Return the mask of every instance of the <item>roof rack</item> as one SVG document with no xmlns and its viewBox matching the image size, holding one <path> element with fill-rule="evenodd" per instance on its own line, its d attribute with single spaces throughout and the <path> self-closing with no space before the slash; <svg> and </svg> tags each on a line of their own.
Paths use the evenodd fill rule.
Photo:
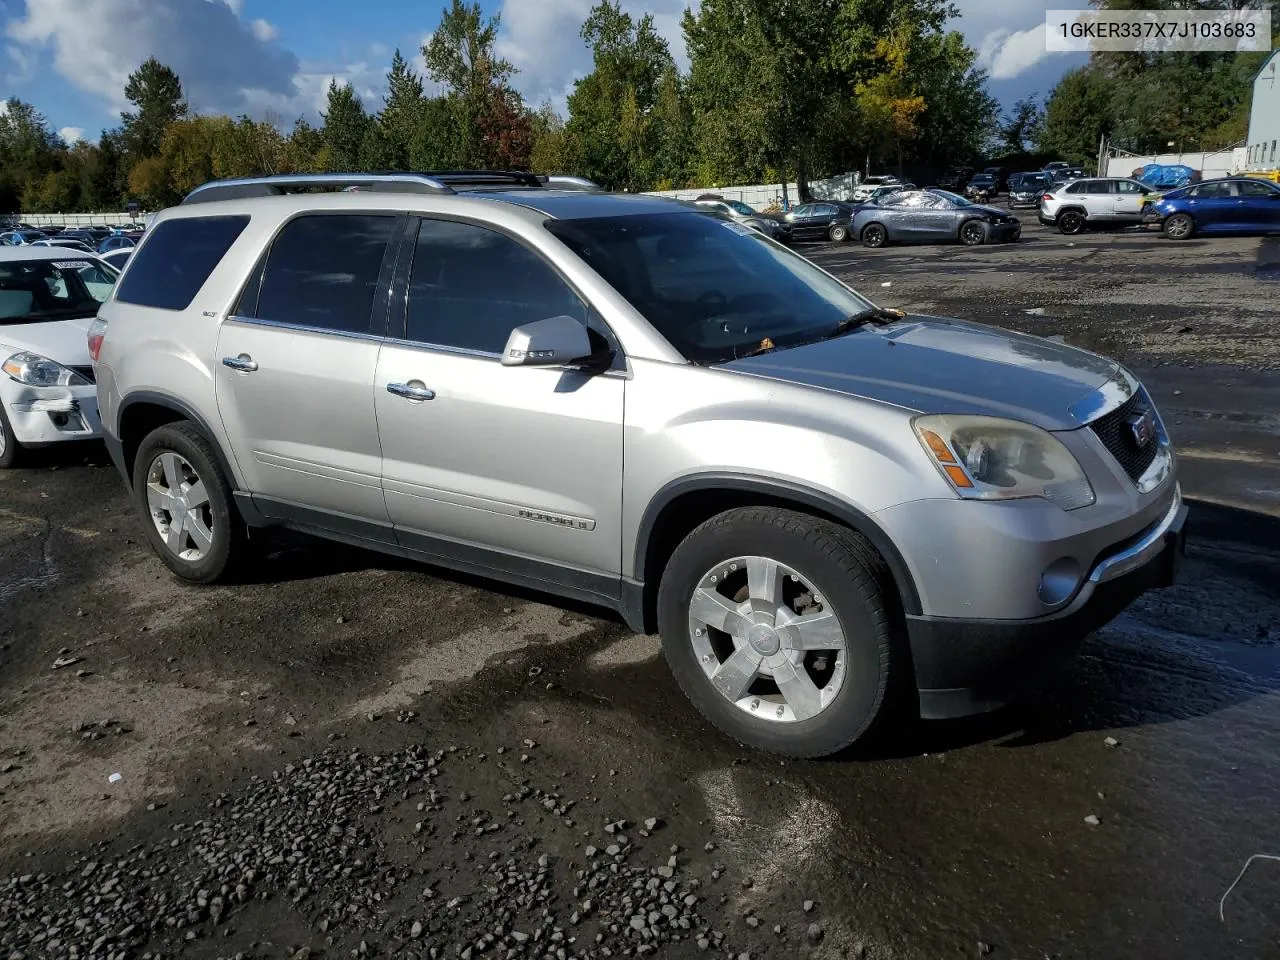
<svg viewBox="0 0 1280 960">
<path fill-rule="evenodd" d="M 317 189 L 447 195 L 461 190 L 515 188 L 546 188 L 600 192 L 599 185 L 585 178 L 566 175 L 540 175 L 518 171 L 454 170 L 419 172 L 379 172 L 281 175 L 220 180 L 204 184 L 194 189 L 181 202 L 185 204 L 277 195 L 295 191 Z"/>
<path fill-rule="evenodd" d="M 182 200 L 182 204 L 263 197 L 310 189 L 324 189 L 445 195 L 468 189 L 533 188 L 549 188 L 597 191 L 602 188 L 586 178 L 561 175 L 540 175 L 519 171 L 454 170 L 419 172 L 378 172 L 315 174 L 296 174 L 227 179 L 206 183 L 194 189 Z"/>
</svg>

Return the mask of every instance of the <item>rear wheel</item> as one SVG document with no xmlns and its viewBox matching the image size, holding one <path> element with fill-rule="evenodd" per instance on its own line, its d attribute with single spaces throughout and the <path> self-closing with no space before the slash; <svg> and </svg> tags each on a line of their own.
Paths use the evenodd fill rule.
<svg viewBox="0 0 1280 960">
<path fill-rule="evenodd" d="M 192 423 L 180 422 L 158 428 L 143 440 L 134 463 L 133 484 L 135 499 L 142 514 L 148 540 L 163 562 L 180 578 L 197 583 L 212 583 L 225 578 L 239 561 L 248 543 L 244 527 L 235 513 L 230 486 L 218 466 L 217 457 L 209 440 Z"/>
<path fill-rule="evenodd" d="M 1079 234 L 1085 228 L 1086 218 L 1082 213 L 1072 210 L 1060 214 L 1058 218 L 1058 224 L 1060 232 L 1065 235 L 1072 235 Z"/>
<path fill-rule="evenodd" d="M 679 685 L 700 711 L 723 732 L 755 748 L 797 757 L 822 756 L 842 749 L 868 734 L 886 706 L 891 670 L 905 669 L 905 658 L 895 655 L 888 601 L 893 587 L 882 560 L 858 534 L 828 521 L 779 508 L 751 507 L 727 511 L 698 526 L 676 549 L 662 577 L 657 604 L 664 652 Z"/>
<path fill-rule="evenodd" d="M 986 233 L 980 221 L 973 219 L 964 222 L 961 227 L 959 233 L 959 238 L 961 243 L 972 246 L 984 244 L 986 237 Z"/>
<path fill-rule="evenodd" d="M 887 232 L 884 226 L 878 223 L 872 223 L 863 229 L 861 237 L 863 244 L 868 247 L 875 248 L 879 248 L 887 245 Z"/>
<path fill-rule="evenodd" d="M 834 242 L 845 242 L 848 238 L 848 228 L 841 224 L 832 224 L 829 229 L 828 234 L 829 239 Z"/>
<path fill-rule="evenodd" d="M 2 403 L 0 403 L 0 469 L 9 469 L 20 465 L 25 453 L 17 439 Z"/>
<path fill-rule="evenodd" d="M 1194 221 L 1188 214 L 1178 213 L 1167 218 L 1163 225 L 1163 233 L 1169 240 L 1182 240 L 1191 237 L 1195 228 Z"/>
</svg>

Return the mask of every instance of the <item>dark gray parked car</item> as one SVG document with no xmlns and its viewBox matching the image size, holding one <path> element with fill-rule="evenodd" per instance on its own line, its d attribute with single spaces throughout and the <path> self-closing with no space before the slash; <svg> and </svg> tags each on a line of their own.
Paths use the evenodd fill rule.
<svg viewBox="0 0 1280 960">
<path fill-rule="evenodd" d="M 852 221 L 852 235 L 870 247 L 880 247 L 891 242 L 959 242 L 969 246 L 991 242 L 1010 242 L 1018 240 L 1021 230 L 1020 221 L 997 208 L 974 203 L 956 194 L 941 190 L 920 190 L 895 193 L 879 203 L 865 205 L 858 210 Z"/>
</svg>

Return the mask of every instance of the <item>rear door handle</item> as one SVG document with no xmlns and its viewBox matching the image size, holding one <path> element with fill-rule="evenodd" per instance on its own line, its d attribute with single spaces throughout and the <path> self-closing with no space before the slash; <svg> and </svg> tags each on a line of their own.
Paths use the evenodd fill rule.
<svg viewBox="0 0 1280 960">
<path fill-rule="evenodd" d="M 235 357 L 223 357 L 222 364 L 227 367 L 242 372 L 253 372 L 258 370 L 258 363 L 252 359 L 249 355 L 243 353 Z"/>
<path fill-rule="evenodd" d="M 386 388 L 389 393 L 413 401 L 420 402 L 435 399 L 435 392 L 427 387 L 420 381 L 415 380 L 407 383 L 388 383 Z"/>
</svg>

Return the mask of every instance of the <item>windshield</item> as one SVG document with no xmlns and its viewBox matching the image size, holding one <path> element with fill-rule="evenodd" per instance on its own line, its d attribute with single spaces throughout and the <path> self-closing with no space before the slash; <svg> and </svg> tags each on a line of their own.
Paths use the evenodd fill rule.
<svg viewBox="0 0 1280 960">
<path fill-rule="evenodd" d="M 93 316 L 109 295 L 119 274 L 112 266 L 82 258 L 62 260 L 0 261 L 0 325 Z"/>
<path fill-rule="evenodd" d="M 547 228 L 596 271 L 689 360 L 706 365 L 727 361 L 761 348 L 766 338 L 779 348 L 828 336 L 841 322 L 873 306 L 800 256 L 740 224 L 674 212 L 636 216 L 550 221 Z"/>
<path fill-rule="evenodd" d="M 962 207 L 973 206 L 972 202 L 966 198 L 952 192 L 943 190 L 931 190 L 930 193 L 945 200 L 954 205 Z"/>
</svg>

